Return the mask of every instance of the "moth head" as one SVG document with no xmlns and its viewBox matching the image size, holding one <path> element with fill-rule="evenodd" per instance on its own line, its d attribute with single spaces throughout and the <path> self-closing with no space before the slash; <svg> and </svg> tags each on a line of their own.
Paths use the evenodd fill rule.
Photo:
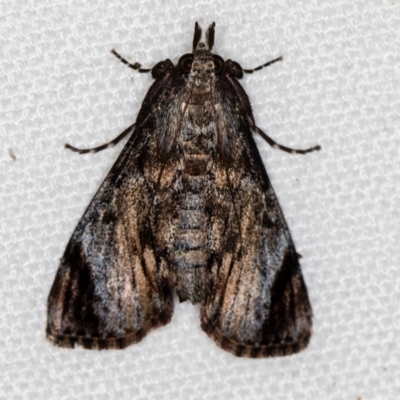
<svg viewBox="0 0 400 400">
<path fill-rule="evenodd" d="M 183 55 L 179 60 L 178 65 L 181 71 L 186 74 L 192 73 L 192 75 L 215 73 L 217 75 L 222 74 L 225 69 L 225 62 L 221 57 L 210 52 L 214 44 L 215 30 L 215 21 L 208 28 L 206 32 L 205 42 L 201 42 L 202 30 L 198 23 L 196 21 L 193 42 L 193 52 Z"/>
</svg>

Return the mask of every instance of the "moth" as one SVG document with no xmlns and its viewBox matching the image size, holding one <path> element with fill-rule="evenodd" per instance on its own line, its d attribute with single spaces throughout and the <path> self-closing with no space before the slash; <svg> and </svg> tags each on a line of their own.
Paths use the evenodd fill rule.
<svg viewBox="0 0 400 400">
<path fill-rule="evenodd" d="M 152 330 L 170 322 L 173 312 L 173 297 L 175 292 L 181 302 L 188 300 L 201 306 L 200 317 L 202 329 L 223 349 L 237 356 L 250 357 L 268 357 L 292 354 L 306 348 L 311 335 L 312 312 L 297 253 L 281 210 L 253 138 L 253 133 L 258 133 L 271 145 L 288 152 L 303 153 L 319 150 L 319 146 L 304 150 L 294 150 L 277 144 L 256 126 L 248 96 L 238 81 L 246 73 L 251 73 L 280 60 L 280 57 L 252 70 L 244 69 L 236 62 L 211 53 L 214 44 L 215 22 L 208 27 L 203 42 L 201 29 L 196 21 L 192 53 L 183 55 L 176 66 L 168 59 L 157 64 L 151 69 L 142 69 L 140 63 L 131 64 L 113 50 L 114 54 L 128 66 L 143 73 L 150 72 L 155 81 L 150 88 L 139 111 L 136 122 L 110 143 L 91 149 L 80 150 L 70 145 L 65 146 L 81 153 L 99 151 L 132 134 L 122 152 L 81 218 L 66 248 L 48 298 L 47 338 L 55 345 L 65 347 L 83 346 L 88 349 L 121 349 L 139 341 Z"/>
</svg>

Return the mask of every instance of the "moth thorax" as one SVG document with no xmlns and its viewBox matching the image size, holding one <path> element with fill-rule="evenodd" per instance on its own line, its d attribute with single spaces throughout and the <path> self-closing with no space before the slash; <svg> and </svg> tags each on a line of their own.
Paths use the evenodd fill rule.
<svg viewBox="0 0 400 400">
<path fill-rule="evenodd" d="M 196 85 L 199 86 L 206 83 L 210 81 L 210 79 L 214 77 L 215 67 L 213 58 L 210 52 L 202 52 L 199 54 L 197 53 L 192 63 L 191 72 L 190 74 Z"/>
</svg>

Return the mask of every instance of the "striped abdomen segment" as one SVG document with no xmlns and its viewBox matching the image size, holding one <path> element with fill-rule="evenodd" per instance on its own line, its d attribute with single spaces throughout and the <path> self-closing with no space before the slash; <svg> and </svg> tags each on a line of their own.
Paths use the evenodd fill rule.
<svg viewBox="0 0 400 400">
<path fill-rule="evenodd" d="M 210 161 L 210 156 L 202 154 L 185 154 L 184 159 L 185 164 L 182 179 L 182 188 L 177 221 L 177 227 L 174 246 L 175 254 L 174 260 L 175 280 L 175 288 L 181 301 L 189 299 L 194 303 L 202 302 L 203 296 L 204 268 L 207 261 L 207 234 L 205 208 L 205 191 L 209 185 L 210 174 L 208 172 Z"/>
<path fill-rule="evenodd" d="M 206 259 L 205 248 L 207 236 L 206 228 L 205 203 L 204 189 L 208 186 L 209 175 L 207 173 L 210 156 L 206 155 L 191 154 L 185 156 L 185 166 L 182 178 L 182 188 L 181 201 L 179 206 L 177 226 L 177 234 L 175 238 L 175 251 L 176 269 L 187 269 L 203 267 Z"/>
</svg>

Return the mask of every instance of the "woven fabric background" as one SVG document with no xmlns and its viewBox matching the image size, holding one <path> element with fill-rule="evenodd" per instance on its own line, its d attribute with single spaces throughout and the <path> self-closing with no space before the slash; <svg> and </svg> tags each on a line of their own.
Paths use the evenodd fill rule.
<svg viewBox="0 0 400 400">
<path fill-rule="evenodd" d="M 0 399 L 30 399 L 285 399 L 390 400 L 400 397 L 400 229 L 399 222 L 400 196 L 400 9 L 399 0 L 308 1 L 145 0 L 121 1 L 33 0 L 21 2 L 0 0 L 0 144 Z M 133 62 L 140 61 L 147 68 L 168 57 L 175 63 L 182 54 L 190 52 L 195 20 L 205 28 L 213 21 L 217 22 L 214 52 L 240 62 L 244 68 L 254 67 L 282 54 L 284 61 L 244 78 L 243 84 L 251 99 L 257 124 L 280 143 L 299 148 L 322 144 L 322 151 L 304 156 L 292 155 L 270 148 L 260 137 L 256 140 L 296 243 L 314 311 L 314 333 L 309 347 L 298 355 L 272 359 L 238 359 L 218 348 L 199 328 L 199 307 L 177 302 L 172 323 L 153 332 L 141 342 L 122 351 L 97 351 L 57 349 L 45 340 L 46 299 L 67 241 L 83 212 L 124 145 L 93 155 L 82 156 L 63 149 L 65 141 L 79 147 L 99 145 L 113 138 L 133 122 L 152 78 L 125 67 L 109 52 L 112 47 Z"/>
</svg>

